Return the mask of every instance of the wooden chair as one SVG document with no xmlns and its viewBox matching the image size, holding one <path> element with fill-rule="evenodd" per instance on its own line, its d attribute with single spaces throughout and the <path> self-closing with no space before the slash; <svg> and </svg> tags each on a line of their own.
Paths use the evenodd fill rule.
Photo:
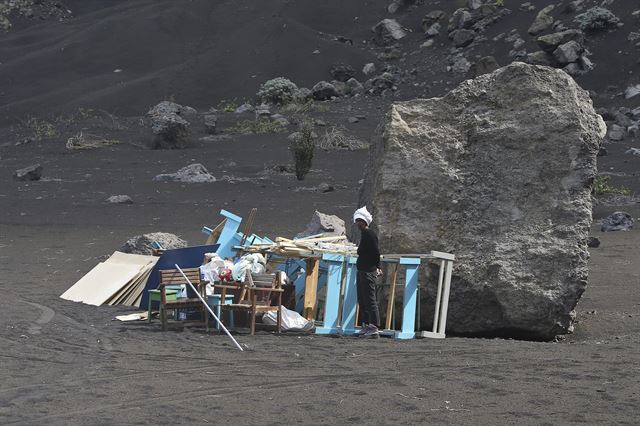
<svg viewBox="0 0 640 426">
<path fill-rule="evenodd" d="M 208 312 L 198 297 L 192 294 L 192 290 L 180 272 L 175 268 L 170 270 L 160 270 L 160 282 L 158 287 L 161 293 L 160 308 L 160 315 L 162 323 L 162 330 L 166 331 L 168 326 L 167 315 L 167 310 L 192 309 L 200 310 L 202 317 L 202 321 L 197 322 L 189 321 L 183 321 L 181 325 L 203 325 L 208 328 Z M 206 301 L 206 282 L 200 280 L 200 272 L 199 268 L 186 268 L 182 271 L 196 288 L 200 294 Z M 167 298 L 166 287 L 169 286 L 180 285 L 184 283 L 187 288 L 187 295 L 191 294 L 192 297 L 182 298 L 171 300 Z"/>
<path fill-rule="evenodd" d="M 255 322 L 257 313 L 271 312 L 277 312 L 277 332 L 280 333 L 282 312 L 282 284 L 281 271 L 274 274 L 265 274 L 253 275 L 249 272 L 247 272 L 245 283 L 238 283 L 221 285 L 215 285 L 214 288 L 221 290 L 221 300 L 225 300 L 226 295 L 228 290 L 235 290 L 239 293 L 233 304 L 225 304 L 221 305 L 221 310 L 231 310 L 248 312 L 250 325 L 251 335 L 255 335 Z M 275 299 L 275 304 L 272 303 L 272 299 Z"/>
</svg>

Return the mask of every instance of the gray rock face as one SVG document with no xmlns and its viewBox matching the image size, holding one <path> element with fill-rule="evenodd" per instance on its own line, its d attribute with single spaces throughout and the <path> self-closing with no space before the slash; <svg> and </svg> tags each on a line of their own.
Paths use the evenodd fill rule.
<svg viewBox="0 0 640 426">
<path fill-rule="evenodd" d="M 175 235 L 168 233 L 157 232 L 136 236 L 131 238 L 121 247 L 120 251 L 126 253 L 148 255 L 152 255 L 152 248 L 151 244 L 155 241 L 159 243 L 164 249 L 174 249 L 187 247 L 187 242 Z"/>
<path fill-rule="evenodd" d="M 588 10 L 584 13 L 576 16 L 575 20 L 581 29 L 585 31 L 594 32 L 616 27 L 620 21 L 612 12 L 605 8 L 596 6 Z"/>
<path fill-rule="evenodd" d="M 216 178 L 210 174 L 206 168 L 202 164 L 194 163 L 179 170 L 175 173 L 167 174 L 161 174 L 154 177 L 152 181 L 167 181 L 191 183 L 205 183 L 216 182 Z"/>
<path fill-rule="evenodd" d="M 114 204 L 133 204 L 133 201 L 131 197 L 127 195 L 114 195 L 109 197 L 106 201 L 109 203 Z"/>
<path fill-rule="evenodd" d="M 499 334 L 548 339 L 572 329 L 573 310 L 587 283 L 587 240 L 591 223 L 591 184 L 596 174 L 596 154 L 607 129 L 602 118 L 596 114 L 586 91 L 582 90 L 571 77 L 558 69 L 516 63 L 464 83 L 442 98 L 421 99 L 393 104 L 378 139 L 371 149 L 369 163 L 359 205 L 370 206 L 379 232 L 382 251 L 389 253 L 412 253 L 442 250 L 456 254 L 447 327 L 450 332 Z"/>
<path fill-rule="evenodd" d="M 167 101 L 163 101 L 151 109 L 147 114 L 150 118 L 152 123 L 152 130 L 155 136 L 153 142 L 153 148 L 160 149 L 174 149 L 185 148 L 187 144 L 189 133 L 189 122 L 181 116 L 192 113 L 194 110 L 189 107 L 184 107 L 175 103 Z"/>
<path fill-rule="evenodd" d="M 320 81 L 312 87 L 311 91 L 314 99 L 319 100 L 328 100 L 334 97 L 338 97 L 339 93 L 334 85 L 328 82 L 324 81 Z"/>
<path fill-rule="evenodd" d="M 16 170 L 13 175 L 13 180 L 24 181 L 36 181 L 41 179 L 43 168 L 40 164 L 36 164 L 20 169 Z"/>
<path fill-rule="evenodd" d="M 346 235 L 345 222 L 337 216 L 325 214 L 317 211 L 315 211 L 310 222 L 305 230 L 296 236 L 296 238 L 301 238 L 322 233 L 339 236 Z"/>
<path fill-rule="evenodd" d="M 633 228 L 634 222 L 633 217 L 629 214 L 625 212 L 614 212 L 602 221 L 601 228 L 601 232 L 620 231 L 627 231 Z"/>
<path fill-rule="evenodd" d="M 396 20 L 390 19 L 384 19 L 377 24 L 372 28 L 372 32 L 374 32 L 374 42 L 381 46 L 385 46 L 390 45 L 404 38 L 407 34 L 402 27 Z"/>
</svg>

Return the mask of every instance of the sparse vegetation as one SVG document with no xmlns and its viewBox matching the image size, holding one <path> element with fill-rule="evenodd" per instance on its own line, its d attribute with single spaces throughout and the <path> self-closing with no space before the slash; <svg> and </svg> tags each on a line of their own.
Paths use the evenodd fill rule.
<svg viewBox="0 0 640 426">
<path fill-rule="evenodd" d="M 315 146 L 313 135 L 313 126 L 307 121 L 302 123 L 300 130 L 300 137 L 292 139 L 289 146 L 294 159 L 295 172 L 297 180 L 304 180 L 305 177 L 311 169 L 312 162 L 314 154 Z"/>
<path fill-rule="evenodd" d="M 299 90 L 296 84 L 283 77 L 279 77 L 264 82 L 257 93 L 257 97 L 264 102 L 275 104 L 285 105 L 293 100 Z"/>
<path fill-rule="evenodd" d="M 597 196 L 600 195 L 623 195 L 627 196 L 631 194 L 630 188 L 622 187 L 615 187 L 610 184 L 610 176 L 605 176 L 599 175 L 595 178 L 592 189 L 592 193 Z"/>
<path fill-rule="evenodd" d="M 281 133 L 286 129 L 280 124 L 267 118 L 259 118 L 254 120 L 247 120 L 241 121 L 230 127 L 223 130 L 227 133 L 234 134 L 258 134 Z"/>
<path fill-rule="evenodd" d="M 53 123 L 46 120 L 34 117 L 30 117 L 22 122 L 22 126 L 29 132 L 32 139 L 36 141 L 40 141 L 53 138 L 53 137 L 57 136 L 56 128 Z"/>
<path fill-rule="evenodd" d="M 366 149 L 370 146 L 365 142 L 348 133 L 343 127 L 333 126 L 325 131 L 325 133 L 320 137 L 318 145 L 321 149 L 329 151 L 330 150 L 347 150 L 352 151 L 357 150 Z"/>
<path fill-rule="evenodd" d="M 504 7 L 505 5 L 505 0 L 495 0 L 495 6 L 500 7 Z"/>
<path fill-rule="evenodd" d="M 81 132 L 73 136 L 68 139 L 66 144 L 66 148 L 72 150 L 83 150 L 100 148 L 101 147 L 115 145 L 121 142 L 117 140 L 108 139 L 95 135 Z"/>
<path fill-rule="evenodd" d="M 225 99 L 222 100 L 217 104 L 216 109 L 223 112 L 228 113 L 234 112 L 240 105 L 247 103 L 252 103 L 248 99 L 240 98 L 234 98 L 229 100 Z"/>
</svg>

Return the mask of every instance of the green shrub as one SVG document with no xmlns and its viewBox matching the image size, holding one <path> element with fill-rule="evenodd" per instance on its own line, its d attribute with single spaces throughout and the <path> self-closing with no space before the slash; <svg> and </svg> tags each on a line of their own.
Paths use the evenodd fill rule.
<svg viewBox="0 0 640 426">
<path fill-rule="evenodd" d="M 283 77 L 279 77 L 269 80 L 262 84 L 257 94 L 257 97 L 264 102 L 283 105 L 288 103 L 294 99 L 298 90 L 296 84 Z"/>
<path fill-rule="evenodd" d="M 594 195 L 600 195 L 615 194 L 629 196 L 631 193 L 630 189 L 623 187 L 615 187 L 610 184 L 610 176 L 604 176 L 598 175 L 595 179 L 593 184 L 592 191 Z"/>
<path fill-rule="evenodd" d="M 304 180 L 305 177 L 311 169 L 315 145 L 313 138 L 313 130 L 311 125 L 308 121 L 302 124 L 300 131 L 300 137 L 292 139 L 289 146 L 293 156 L 296 176 L 298 180 Z"/>
<path fill-rule="evenodd" d="M 577 16 L 573 19 L 577 22 L 581 30 L 593 32 L 600 31 L 612 27 L 616 27 L 620 21 L 612 12 L 604 8 L 596 6 Z"/>
</svg>

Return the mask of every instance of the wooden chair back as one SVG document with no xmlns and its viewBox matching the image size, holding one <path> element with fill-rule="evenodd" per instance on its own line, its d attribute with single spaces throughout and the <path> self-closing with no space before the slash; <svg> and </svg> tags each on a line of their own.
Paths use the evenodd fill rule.
<svg viewBox="0 0 640 426">
<path fill-rule="evenodd" d="M 160 286 L 163 287 L 169 285 L 180 285 L 185 284 L 187 288 L 187 296 L 195 298 L 196 296 L 180 272 L 176 269 L 172 269 L 170 270 L 160 270 Z M 201 294 L 202 292 L 200 277 L 200 272 L 199 268 L 184 268 L 183 271 L 185 275 L 198 290 Z"/>
</svg>

